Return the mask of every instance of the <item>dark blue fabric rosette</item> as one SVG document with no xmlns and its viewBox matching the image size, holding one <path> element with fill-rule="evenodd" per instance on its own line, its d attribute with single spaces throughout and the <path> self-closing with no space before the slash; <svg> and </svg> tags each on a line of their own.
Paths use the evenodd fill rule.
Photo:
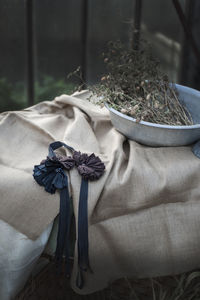
<svg viewBox="0 0 200 300">
<path fill-rule="evenodd" d="M 60 192 L 60 206 L 58 230 L 55 258 L 59 267 L 61 267 L 63 256 L 65 254 L 66 266 L 66 274 L 70 277 L 69 254 L 70 232 L 73 212 L 72 211 L 72 199 L 70 199 L 68 184 L 68 178 L 65 171 L 69 171 L 75 166 L 82 177 L 79 200 L 78 223 L 78 271 L 76 283 L 77 287 L 82 288 L 84 284 L 82 272 L 84 271 L 91 270 L 89 260 L 88 225 L 88 180 L 98 180 L 103 175 L 105 168 L 104 163 L 93 153 L 90 155 L 76 151 L 71 147 L 61 142 L 57 141 L 49 145 L 49 152 L 47 158 L 38 165 L 35 166 L 33 172 L 33 176 L 37 183 L 45 188 L 47 192 L 54 194 L 58 188 Z M 64 156 L 56 153 L 53 151 L 61 147 L 64 147 L 71 151 L 72 156 Z"/>
</svg>

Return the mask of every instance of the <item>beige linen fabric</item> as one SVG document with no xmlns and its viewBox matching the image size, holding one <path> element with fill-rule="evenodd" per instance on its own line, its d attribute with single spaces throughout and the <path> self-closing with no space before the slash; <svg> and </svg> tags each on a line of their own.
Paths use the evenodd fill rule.
<svg viewBox="0 0 200 300">
<path fill-rule="evenodd" d="M 75 253 L 75 262 L 72 277 L 72 286 L 77 292 L 85 294 L 93 292 L 106 286 L 110 281 L 123 276 L 134 276 L 141 277 L 173 274 L 192 269 L 200 266 L 199 248 L 200 244 L 200 220 L 199 216 L 200 206 L 200 160 L 193 155 L 190 147 L 162 148 L 153 148 L 140 145 L 133 141 L 128 140 L 113 128 L 107 111 L 85 100 L 88 96 L 87 91 L 70 96 L 63 95 L 50 102 L 43 102 L 23 111 L 4 113 L 0 115 L 0 214 L 0 218 L 31 239 L 36 239 L 57 215 L 59 208 L 59 194 L 52 195 L 48 193 L 34 181 L 32 174 L 33 166 L 46 157 L 49 143 L 59 140 L 82 152 L 94 153 L 102 159 L 106 166 L 106 172 L 98 181 L 89 183 L 88 209 L 89 235 L 89 250 L 91 266 L 94 273 L 84 273 L 85 285 L 82 291 L 75 287 L 77 253 Z M 78 202 L 81 179 L 76 169 L 72 169 L 69 176 L 71 182 L 76 222 L 78 214 Z"/>
</svg>

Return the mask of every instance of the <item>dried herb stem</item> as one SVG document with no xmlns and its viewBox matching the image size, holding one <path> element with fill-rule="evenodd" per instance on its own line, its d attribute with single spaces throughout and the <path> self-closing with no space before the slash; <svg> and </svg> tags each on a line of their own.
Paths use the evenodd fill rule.
<svg viewBox="0 0 200 300">
<path fill-rule="evenodd" d="M 151 49 L 145 42 L 141 43 L 140 49 L 127 49 L 118 41 L 116 42 L 110 42 L 108 48 L 108 52 L 103 54 L 105 62 L 107 66 L 108 73 L 101 77 L 101 83 L 89 88 L 95 94 L 98 96 L 102 95 L 100 102 L 106 102 L 112 107 L 138 120 L 144 120 L 150 122 L 171 125 L 189 125 L 193 124 L 192 119 L 190 114 L 180 102 L 177 91 L 174 85 L 170 84 L 167 76 L 162 74 L 160 70 L 158 61 L 152 56 Z"/>
</svg>

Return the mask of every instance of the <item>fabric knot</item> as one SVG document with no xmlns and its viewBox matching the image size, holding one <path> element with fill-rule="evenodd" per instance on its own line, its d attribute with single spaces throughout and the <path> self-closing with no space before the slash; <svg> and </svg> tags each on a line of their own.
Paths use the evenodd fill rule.
<svg viewBox="0 0 200 300">
<path fill-rule="evenodd" d="M 82 154 L 80 151 L 74 151 L 73 156 L 74 162 L 75 160 L 75 164 L 78 168 L 78 166 L 84 164 L 86 161 L 88 157 L 89 156 L 85 153 Z"/>
<path fill-rule="evenodd" d="M 45 164 L 41 164 L 34 167 L 33 174 L 33 176 L 36 181 L 39 185 L 44 186 L 45 190 L 50 193 L 53 194 L 55 193 L 57 188 L 61 189 L 67 186 L 67 182 L 65 173 L 64 173 L 62 168 L 58 168 L 46 167 Z"/>
<path fill-rule="evenodd" d="M 86 180 L 91 180 L 91 181 L 99 179 L 102 175 L 105 169 L 105 165 L 104 164 L 100 159 L 99 157 L 94 155 L 94 153 L 92 154 L 86 158 L 84 163 L 79 165 L 78 168 L 79 174 Z"/>
<path fill-rule="evenodd" d="M 74 160 L 70 157 L 58 155 L 58 156 L 49 157 L 49 155 L 46 160 L 42 160 L 40 164 L 35 166 L 33 172 L 33 176 L 37 183 L 44 187 L 46 191 L 52 194 L 56 193 L 56 189 L 62 189 L 66 187 L 67 187 L 67 179 L 66 175 L 63 170 L 63 169 L 67 169 L 67 170 L 71 169 L 74 165 Z"/>
<path fill-rule="evenodd" d="M 70 156 L 64 156 L 59 154 L 55 154 L 57 155 L 52 157 L 47 157 L 47 161 L 48 160 L 54 164 L 61 164 L 61 166 L 67 170 L 69 170 L 74 167 L 75 163 L 74 159 Z"/>
</svg>

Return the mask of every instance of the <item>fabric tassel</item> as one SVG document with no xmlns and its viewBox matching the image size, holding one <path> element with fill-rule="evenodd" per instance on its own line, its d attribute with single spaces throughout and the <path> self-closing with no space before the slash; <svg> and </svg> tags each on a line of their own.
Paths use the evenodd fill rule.
<svg viewBox="0 0 200 300">
<path fill-rule="evenodd" d="M 76 279 L 76 286 L 80 289 L 82 289 L 84 285 L 83 277 L 82 273 L 82 269 L 81 271 L 80 267 L 78 267 L 78 273 Z"/>
</svg>

